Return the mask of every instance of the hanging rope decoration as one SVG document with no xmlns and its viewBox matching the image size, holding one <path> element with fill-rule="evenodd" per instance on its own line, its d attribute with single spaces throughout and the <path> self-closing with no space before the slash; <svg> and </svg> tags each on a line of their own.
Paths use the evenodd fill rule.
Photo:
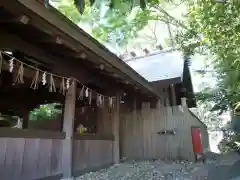
<svg viewBox="0 0 240 180">
<path fill-rule="evenodd" d="M 96 99 L 96 104 L 99 108 L 99 96 L 97 94 Z"/>
<path fill-rule="evenodd" d="M 11 58 L 9 61 L 9 70 L 12 74 L 14 67 L 14 58 Z"/>
<path fill-rule="evenodd" d="M 52 73 L 50 76 L 49 92 L 56 92 L 55 82 L 54 81 Z"/>
<path fill-rule="evenodd" d="M 89 91 L 87 87 L 85 91 L 85 96 L 88 97 L 89 95 Z"/>
<path fill-rule="evenodd" d="M 62 78 L 61 86 L 60 87 L 59 92 L 64 95 L 65 95 L 66 89 L 65 84 L 65 80 L 66 79 Z"/>
<path fill-rule="evenodd" d="M 105 100 L 103 96 L 102 104 L 103 108 L 105 105 Z"/>
<path fill-rule="evenodd" d="M 15 82 L 15 84 L 24 84 L 23 75 L 24 77 L 24 70 L 23 63 L 20 63 L 19 69 L 17 75 Z"/>
<path fill-rule="evenodd" d="M 89 101 L 89 105 L 91 105 L 92 97 L 92 91 L 90 91 L 89 94 L 89 100 L 88 98 Z"/>
<path fill-rule="evenodd" d="M 113 100 L 112 97 L 109 97 L 109 105 L 111 108 L 113 104 Z"/>
<path fill-rule="evenodd" d="M 101 102 L 103 102 L 102 97 L 103 96 L 99 95 L 100 102 L 100 106 L 103 107 L 103 103 Z"/>
<path fill-rule="evenodd" d="M 47 84 L 46 76 L 47 76 L 45 71 L 42 75 L 42 84 L 45 85 Z"/>
<path fill-rule="evenodd" d="M 69 89 L 70 85 L 70 78 L 68 78 L 66 82 L 66 88 Z"/>
<path fill-rule="evenodd" d="M 31 88 L 35 90 L 38 89 L 39 77 L 39 70 L 37 70 L 34 78 L 32 81 L 32 83 L 30 87 Z"/>
<path fill-rule="evenodd" d="M 78 99 L 81 100 L 83 100 L 84 92 L 84 86 L 82 86 L 82 90 L 81 88 Z"/>
<path fill-rule="evenodd" d="M 30 86 L 30 88 L 34 89 L 35 90 L 39 88 L 39 83 L 42 83 L 42 85 L 50 84 L 48 85 L 49 92 L 56 92 L 55 78 L 57 78 L 61 79 L 61 83 L 59 86 L 59 93 L 65 95 L 67 90 L 70 88 L 70 81 L 74 80 L 75 81 L 82 86 L 81 91 L 80 89 L 78 100 L 83 100 L 85 96 L 86 98 L 87 96 L 89 105 L 91 104 L 92 100 L 92 93 L 95 92 L 91 89 L 82 84 L 81 82 L 74 78 L 70 78 L 47 72 L 21 61 L 17 59 L 8 53 L 4 52 L 5 51 L 0 51 L 0 73 L 1 75 L 2 68 L 4 61 L 3 55 L 7 56 L 11 59 L 8 61 L 9 67 L 9 72 L 13 73 L 14 67 L 14 63 L 15 61 L 20 64 L 15 81 L 15 85 L 16 83 L 20 84 L 24 84 L 24 68 L 28 68 L 36 71 L 35 75 Z M 98 106 L 104 106 L 105 97 L 109 102 L 109 106 L 113 107 L 113 98 L 115 98 L 116 97 L 111 97 L 105 96 L 96 92 L 96 97 L 96 102 Z M 47 76 L 49 77 L 49 81 L 48 83 Z"/>
</svg>

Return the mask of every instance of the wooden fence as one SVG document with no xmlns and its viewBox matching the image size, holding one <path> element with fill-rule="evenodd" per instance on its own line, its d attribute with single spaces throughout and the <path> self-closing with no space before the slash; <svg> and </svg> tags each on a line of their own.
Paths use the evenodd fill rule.
<svg viewBox="0 0 240 180">
<path fill-rule="evenodd" d="M 23 130 L 6 128 L 0 128 L 0 180 L 27 180 L 60 179 L 62 175 L 62 147 L 65 136 L 65 133 L 61 132 Z M 108 136 L 88 135 L 80 136 L 74 136 L 73 151 L 73 172 L 75 176 L 87 172 L 87 171 L 98 170 L 106 166 L 113 164 L 113 137 Z"/>
<path fill-rule="evenodd" d="M 62 139 L 65 137 L 65 133 L 57 132 L 33 131 L 14 129 L 10 129 L 0 128 L 0 170 L 1 180 L 22 180 L 39 179 L 44 177 L 61 176 Z"/>
<path fill-rule="evenodd" d="M 184 108 L 184 113 L 178 106 L 170 107 L 163 107 L 158 104 L 156 108 L 150 108 L 150 103 L 142 103 L 141 109 L 137 109 L 134 107 L 130 110 L 123 106 L 122 109 L 120 125 L 120 141 L 121 157 L 129 159 L 181 159 L 194 160 L 194 156 L 193 152 L 191 134 L 191 126 L 200 127 L 203 139 L 204 149 L 208 149 L 208 136 L 206 127 L 195 117 L 190 114 L 188 108 Z M 164 130 L 174 130 L 176 134 L 174 135 L 162 135 L 158 133 Z"/>
<path fill-rule="evenodd" d="M 105 136 L 96 136 L 90 135 L 88 136 L 75 136 L 75 138 L 73 148 L 73 173 L 76 177 L 77 176 L 83 173 L 95 170 L 98 170 L 102 168 L 113 164 L 113 137 Z"/>
</svg>

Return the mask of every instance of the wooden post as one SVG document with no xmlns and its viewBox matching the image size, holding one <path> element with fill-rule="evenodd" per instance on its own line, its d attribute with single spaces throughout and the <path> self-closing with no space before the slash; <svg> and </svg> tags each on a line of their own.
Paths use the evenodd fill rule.
<svg viewBox="0 0 240 180">
<path fill-rule="evenodd" d="M 66 138 L 63 140 L 62 159 L 62 166 L 63 178 L 71 178 L 72 176 L 72 162 L 73 156 L 72 158 L 73 150 L 73 130 L 75 113 L 75 109 L 76 91 L 76 86 L 75 81 L 73 81 L 66 94 L 64 113 L 63 126 L 63 132 L 67 133 L 66 134 Z"/>
<path fill-rule="evenodd" d="M 175 106 L 177 106 L 177 102 L 176 97 L 175 88 L 174 84 L 171 84 L 170 87 L 171 92 L 170 95 L 171 93 L 172 105 L 172 109 L 173 113 L 177 112 L 175 111 L 177 107 Z"/>
<path fill-rule="evenodd" d="M 65 111 L 64 113 L 65 109 L 65 101 L 66 99 L 62 101 L 62 107 L 61 120 L 61 125 L 60 129 L 61 127 L 60 131 L 62 132 L 63 131 L 64 119 L 64 115 Z"/>
<path fill-rule="evenodd" d="M 28 109 L 24 109 L 23 111 L 22 118 L 22 129 L 27 129 L 28 128 L 29 116 L 29 110 Z"/>
<path fill-rule="evenodd" d="M 118 128 L 120 128 L 119 124 L 120 116 L 120 97 L 121 96 L 117 95 L 116 100 L 115 108 L 114 112 L 113 125 L 112 129 L 113 128 L 114 141 L 113 146 L 113 156 L 114 162 L 115 164 L 119 164 L 120 160 L 119 143 L 120 145 L 119 138 L 119 133 L 120 129 Z"/>
<path fill-rule="evenodd" d="M 182 108 L 184 112 L 188 111 L 188 106 L 187 105 L 186 98 L 184 96 L 182 99 L 181 97 L 181 102 Z"/>
</svg>

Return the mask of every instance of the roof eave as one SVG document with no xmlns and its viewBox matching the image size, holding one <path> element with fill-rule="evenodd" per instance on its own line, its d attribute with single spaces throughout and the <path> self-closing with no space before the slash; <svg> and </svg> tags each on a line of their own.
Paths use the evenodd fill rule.
<svg viewBox="0 0 240 180">
<path fill-rule="evenodd" d="M 156 97 L 160 98 L 160 94 L 153 89 L 148 81 L 141 76 L 129 66 L 115 55 L 111 52 L 105 47 L 76 25 L 69 20 L 68 22 L 67 22 L 62 19 L 58 16 L 62 14 L 55 10 L 55 8 L 50 6 L 50 9 L 48 9 L 39 3 L 39 2 L 31 0 L 18 0 L 21 4 L 35 13 L 40 17 L 46 20 L 47 22 L 56 27 L 67 35 L 97 54 L 99 56 L 105 61 L 110 64 L 115 68 L 120 70 L 124 74 L 135 82 L 135 84 L 148 91 L 153 95 L 158 96 Z"/>
</svg>

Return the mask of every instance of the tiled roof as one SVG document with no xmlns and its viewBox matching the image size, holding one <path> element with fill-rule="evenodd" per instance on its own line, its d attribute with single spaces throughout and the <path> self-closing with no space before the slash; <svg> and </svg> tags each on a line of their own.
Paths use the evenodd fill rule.
<svg viewBox="0 0 240 180">
<path fill-rule="evenodd" d="M 125 62 L 137 72 L 150 82 L 169 79 L 178 77 L 182 77 L 183 71 L 183 62 L 184 62 L 180 52 L 174 51 L 170 52 L 168 51 L 166 52 L 156 52 L 152 54 L 147 55 L 143 57 L 134 58 L 126 61 Z"/>
</svg>

